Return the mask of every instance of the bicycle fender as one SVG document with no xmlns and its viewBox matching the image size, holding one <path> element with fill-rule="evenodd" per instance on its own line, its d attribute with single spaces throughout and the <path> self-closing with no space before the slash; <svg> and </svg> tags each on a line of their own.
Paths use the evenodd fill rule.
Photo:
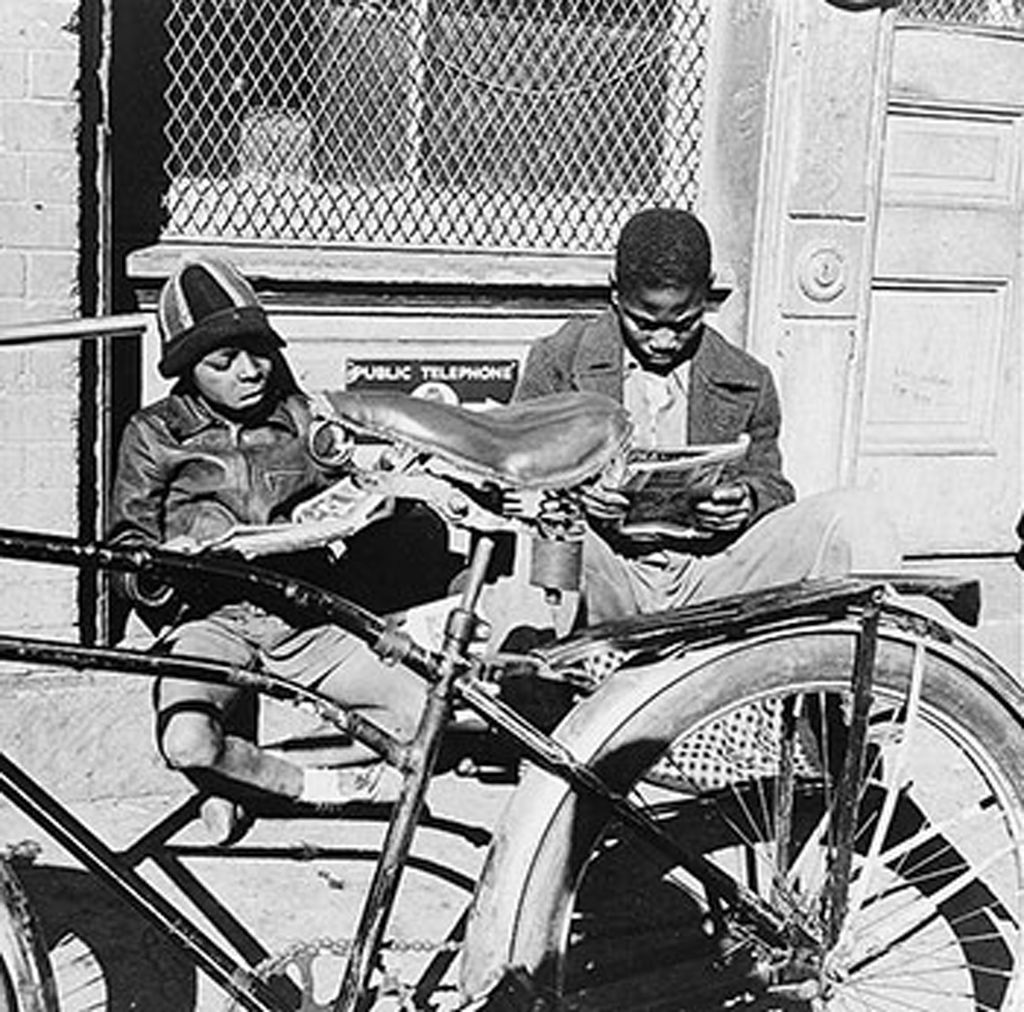
<svg viewBox="0 0 1024 1012">
<path fill-rule="evenodd" d="M 530 765 L 494 834 L 472 905 L 462 963 L 462 982 L 465 993 L 479 992 L 513 966 L 513 941 L 518 962 L 543 959 L 550 935 L 526 935 L 522 925 L 531 923 L 524 915 L 537 895 L 563 890 L 576 833 L 574 826 L 584 811 L 575 792 L 560 777 Z M 588 761 L 626 723 L 642 701 L 647 706 L 699 670 L 774 640 L 784 640 L 794 657 L 800 654 L 802 636 L 813 640 L 824 631 L 854 633 L 858 626 L 854 619 L 841 619 L 825 623 L 812 621 L 706 647 L 647 666 L 621 669 L 571 711 L 552 735 L 579 761 Z M 957 655 L 967 677 L 1017 715 L 1024 731 L 1024 689 L 999 663 L 968 639 L 915 613 L 891 606 L 885 608 L 887 623 L 896 636 L 912 641 L 923 636 L 932 651 Z M 542 863 L 536 858 L 542 847 L 561 858 Z M 660 749 L 656 727 L 652 747 Z"/>
<path fill-rule="evenodd" d="M 558 818 L 558 826 L 571 826 L 576 800 L 572 789 L 560 778 L 531 764 L 510 801 L 495 832 L 471 908 L 462 963 L 462 986 L 466 994 L 480 993 L 509 969 L 511 944 L 519 913 L 531 900 L 524 892 L 541 839 Z M 650 666 L 622 670 L 603 684 L 599 690 L 576 706 L 551 735 L 579 759 L 586 759 L 633 713 L 639 693 L 648 699 L 678 681 L 684 672 L 707 662 L 720 648 L 713 648 Z M 572 838 L 571 832 L 562 832 L 558 843 L 568 851 Z M 547 888 L 558 888 L 559 882 L 550 882 Z"/>
</svg>

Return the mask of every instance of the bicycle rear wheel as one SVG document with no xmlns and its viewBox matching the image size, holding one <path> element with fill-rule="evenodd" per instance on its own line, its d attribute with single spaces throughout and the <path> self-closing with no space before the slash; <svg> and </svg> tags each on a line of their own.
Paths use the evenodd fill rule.
<svg viewBox="0 0 1024 1012">
<path fill-rule="evenodd" d="M 926 639 L 889 617 L 881 630 L 874 692 L 869 713 L 867 775 L 857 803 L 852 867 L 842 878 L 843 907 L 836 913 L 836 794 L 850 723 L 855 623 L 790 629 L 647 670 L 616 674 L 624 684 L 599 693 L 571 716 L 559 735 L 684 847 L 707 857 L 768 902 L 786 923 L 788 938 L 771 946 L 759 940 L 728 905 L 592 800 L 578 798 L 538 771 L 530 772 L 510 811 L 475 911 L 467 960 L 470 984 L 483 965 L 524 965 L 561 1009 L 626 1010 L 798 1009 L 834 1012 L 1016 1012 L 1023 1007 L 1024 825 L 1024 735 L 1003 674 L 965 643 Z"/>
</svg>

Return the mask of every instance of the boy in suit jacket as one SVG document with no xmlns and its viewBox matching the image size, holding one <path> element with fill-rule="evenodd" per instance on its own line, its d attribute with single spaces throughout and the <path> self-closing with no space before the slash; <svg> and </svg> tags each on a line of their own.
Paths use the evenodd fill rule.
<svg viewBox="0 0 1024 1012">
<path fill-rule="evenodd" d="M 584 497 L 591 528 L 584 549 L 585 597 L 590 622 L 664 609 L 809 577 L 895 569 L 899 560 L 894 531 L 870 493 L 851 489 L 823 493 L 796 503 L 794 489 L 783 473 L 778 438 L 782 423 L 774 378 L 764 364 L 730 343 L 704 321 L 713 281 L 710 238 L 703 224 L 691 213 L 672 208 L 643 209 L 626 223 L 618 239 L 609 308 L 596 317 L 571 319 L 556 332 L 537 341 L 530 350 L 515 398 L 526 399 L 566 390 L 591 390 L 620 400 L 631 415 L 636 446 L 673 450 L 685 445 L 733 442 L 745 435 L 749 441 L 744 458 L 726 468 L 720 482 L 686 512 L 696 519 L 695 537 L 627 537 L 620 528 L 631 501 L 620 489 L 597 485 Z"/>
</svg>

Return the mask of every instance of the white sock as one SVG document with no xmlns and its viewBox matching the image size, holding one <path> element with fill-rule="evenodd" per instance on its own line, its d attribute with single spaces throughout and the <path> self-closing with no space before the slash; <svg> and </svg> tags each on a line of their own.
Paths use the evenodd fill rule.
<svg viewBox="0 0 1024 1012">
<path fill-rule="evenodd" d="M 341 768 L 307 767 L 303 769 L 303 786 L 299 801 L 310 804 L 336 805 L 359 801 L 369 801 L 374 799 L 384 766 L 380 762 L 369 766 Z"/>
</svg>

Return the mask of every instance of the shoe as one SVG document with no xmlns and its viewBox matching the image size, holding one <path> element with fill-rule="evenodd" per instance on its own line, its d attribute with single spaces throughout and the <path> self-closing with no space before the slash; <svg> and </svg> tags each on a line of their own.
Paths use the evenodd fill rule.
<svg viewBox="0 0 1024 1012">
<path fill-rule="evenodd" d="M 212 795 L 202 802 L 199 814 L 209 843 L 220 846 L 228 846 L 241 840 L 252 827 L 254 820 L 250 813 L 239 803 L 227 798 Z"/>
</svg>

